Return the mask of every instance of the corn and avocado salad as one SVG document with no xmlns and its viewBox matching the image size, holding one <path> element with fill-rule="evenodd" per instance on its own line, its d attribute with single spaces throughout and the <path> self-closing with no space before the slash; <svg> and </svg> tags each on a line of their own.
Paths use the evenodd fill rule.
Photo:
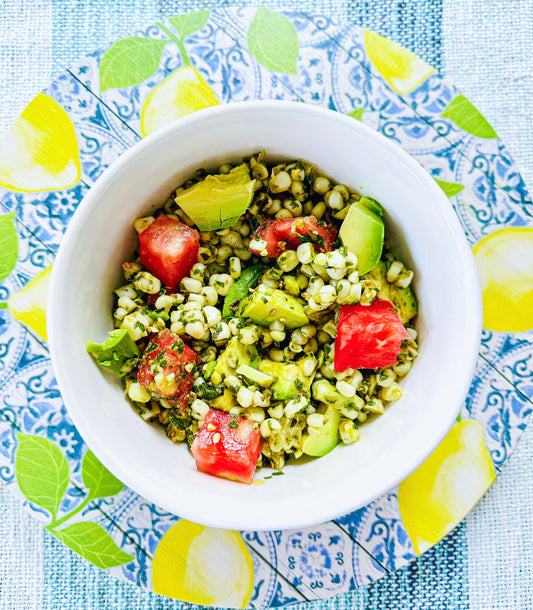
<svg viewBox="0 0 533 610">
<path fill-rule="evenodd" d="M 126 394 L 143 419 L 164 425 L 170 441 L 188 443 L 199 471 L 250 484 L 257 468 L 267 465 L 279 471 L 287 461 L 305 456 L 322 457 L 340 444 L 352 444 L 360 438 L 360 425 L 403 395 L 399 382 L 409 371 L 418 353 L 417 333 L 412 324 L 419 308 L 412 287 L 413 275 L 389 248 L 380 203 L 328 178 L 308 161 L 267 163 L 264 150 L 236 164 L 225 164 L 210 171 L 200 170 L 175 191 L 158 211 L 133 222 L 140 241 L 132 259 L 123 263 L 124 284 L 115 290 L 114 328 L 102 344 L 88 342 L 87 349 L 101 366 L 119 375 L 124 385 Z"/>
</svg>

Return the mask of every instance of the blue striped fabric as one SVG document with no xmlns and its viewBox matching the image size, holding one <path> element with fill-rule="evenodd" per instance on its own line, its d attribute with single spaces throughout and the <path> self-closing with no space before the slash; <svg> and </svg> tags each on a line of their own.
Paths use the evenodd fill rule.
<svg viewBox="0 0 533 610">
<path fill-rule="evenodd" d="M 469 604 L 466 553 L 467 555 L 465 526 L 462 524 L 440 543 L 406 568 L 398 571 L 370 586 L 367 591 L 366 608 L 370 610 L 389 610 L 391 606 L 390 601 L 394 599 L 398 608 L 414 610 L 438 609 L 457 610 L 468 610 Z"/>
<path fill-rule="evenodd" d="M 380 33 L 410 49 L 440 71 L 443 65 L 441 38 L 442 34 L 442 0 L 432 0 L 409 2 L 402 0 L 392 0 L 385 2 L 374 0 L 360 1 L 352 0 L 347 3 L 348 7 L 347 20 Z"/>
<path fill-rule="evenodd" d="M 161 17 L 160 1 L 154 0 L 127 0 L 119 2 L 107 2 L 100 0 L 92 2 L 85 0 L 53 0 L 52 5 L 52 64 L 53 76 L 62 71 L 83 55 L 106 43 L 122 37 L 127 33 L 157 20 Z"/>
<path fill-rule="evenodd" d="M 443 0 L 273 0 L 242 2 L 228 2 L 213 0 L 114 0 L 7 0 L 0 4 L 0 33 L 5 49 L 9 36 L 16 36 L 16 25 L 32 11 L 37 13 L 34 38 L 43 48 L 43 68 L 45 51 L 49 53 L 48 78 L 56 75 L 78 58 L 97 47 L 162 17 L 182 12 L 228 5 L 261 6 L 295 9 L 326 14 L 337 19 L 370 28 L 404 45 L 441 70 L 447 68 L 443 40 L 454 34 L 454 27 L 460 32 L 467 32 L 467 22 L 472 18 L 470 1 L 461 10 L 462 23 L 451 24 L 443 19 Z M 531 606 L 531 572 L 517 567 L 509 572 L 508 587 L 522 587 L 507 605 L 489 602 L 491 594 L 483 595 L 483 587 L 491 588 L 490 580 L 477 583 L 475 593 L 469 580 L 468 527 L 463 523 L 441 543 L 404 569 L 384 577 L 369 587 L 324 601 L 291 606 L 297 610 L 353 609 L 378 610 L 460 610 L 471 608 L 487 610 L 494 608 L 527 610 Z M 157 609 L 201 608 L 157 596 L 123 581 L 119 581 L 93 566 L 71 551 L 38 525 L 31 535 L 42 536 L 42 545 L 33 555 L 41 567 L 36 567 L 35 574 L 41 570 L 42 581 L 34 586 L 39 590 L 26 607 L 46 610 Z M 493 15 L 516 9 L 521 11 L 520 27 L 529 29 L 533 41 L 532 4 L 530 0 L 508 3 L 506 8 L 493 0 L 486 3 L 474 2 L 478 11 L 491 10 Z M 23 607 L 12 603 L 14 592 L 5 589 L 6 568 L 0 566 L 0 610 Z M 17 95 L 18 111 L 35 95 L 37 86 L 33 80 L 24 92 Z M 23 69 L 17 74 L 4 74 L 1 61 L 0 68 L 4 81 L 24 79 Z M 0 519 L 6 519 L 6 510 L 15 511 L 15 500 L 0 507 Z M 515 77 L 523 80 L 525 94 L 531 74 L 531 67 Z M 481 510 L 474 516 L 478 524 L 490 522 Z M 531 45 L 528 50 L 521 47 L 515 52 L 522 58 L 531 56 Z M 30 534 L 24 532 L 17 540 L 29 545 Z M 512 553 L 503 543 L 499 553 Z M 522 565 L 521 557 L 514 557 L 516 567 Z M 507 591 L 501 590 L 499 600 L 505 599 Z M 24 583 L 25 591 L 31 591 L 31 583 Z M 505 491 L 510 494 L 514 486 L 509 484 Z M 472 54 L 476 53 L 475 40 L 471 49 Z M 12 107 L 3 99 L 4 108 Z M 25 599 L 19 592 L 17 599 Z M 0 564 L 4 556 L 0 551 Z M 532 164 L 527 172 L 530 177 Z"/>
</svg>

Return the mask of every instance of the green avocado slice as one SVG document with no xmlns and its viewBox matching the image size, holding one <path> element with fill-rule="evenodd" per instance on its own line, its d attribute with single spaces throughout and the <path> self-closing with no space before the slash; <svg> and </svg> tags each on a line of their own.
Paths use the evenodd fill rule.
<svg viewBox="0 0 533 610">
<path fill-rule="evenodd" d="M 306 377 L 303 371 L 303 361 L 288 363 L 282 362 L 278 362 L 265 358 L 261 358 L 258 364 L 258 368 L 260 372 L 271 377 L 275 380 L 270 389 L 275 400 L 288 400 L 294 398 L 300 394 L 308 394 L 315 373 Z"/>
<path fill-rule="evenodd" d="M 403 324 L 407 324 L 410 320 L 418 314 L 418 305 L 417 300 L 410 286 L 404 288 L 398 287 L 391 291 L 391 301 L 395 308 Z"/>
<path fill-rule="evenodd" d="M 379 216 L 383 216 L 383 207 L 375 199 L 368 197 L 363 197 L 359 200 L 358 204 L 365 207 Z"/>
<path fill-rule="evenodd" d="M 361 276 L 374 268 L 381 258 L 384 242 L 384 223 L 381 216 L 382 208 L 375 200 L 364 197 L 357 202 L 351 205 L 339 231 L 339 236 L 344 246 L 351 252 L 356 255 L 358 260 L 357 269 Z"/>
<path fill-rule="evenodd" d="M 88 353 L 94 357 L 100 366 L 110 371 L 122 376 L 128 371 L 124 370 L 130 365 L 134 364 L 136 360 L 140 357 L 140 353 L 139 349 L 133 340 L 128 330 L 124 329 L 116 329 L 109 332 L 109 336 L 102 344 L 98 344 L 91 341 L 87 341 L 86 348 Z"/>
<path fill-rule="evenodd" d="M 225 348 L 217 358 L 215 367 L 211 375 L 211 382 L 216 385 L 222 382 L 226 376 L 235 375 L 235 370 L 242 364 L 246 364 L 253 368 L 257 368 L 256 362 L 257 356 L 257 348 L 253 345 L 246 345 L 240 342 L 236 336 L 227 343 Z"/>
<path fill-rule="evenodd" d="M 418 314 L 418 305 L 417 300 L 410 286 L 404 288 L 396 286 L 388 282 L 386 278 L 387 274 L 387 266 L 384 261 L 380 261 L 371 271 L 366 274 L 366 278 L 370 279 L 378 289 L 378 298 L 392 302 L 399 317 L 403 324 L 405 324 Z"/>
<path fill-rule="evenodd" d="M 305 313 L 303 303 L 300 299 L 288 294 L 281 290 L 268 288 L 261 283 L 250 295 L 248 298 L 241 301 L 241 305 L 239 311 L 239 316 L 252 320 L 256 324 L 262 326 L 269 326 L 273 321 L 280 320 L 283 322 L 286 328 L 293 329 L 303 326 L 309 323 L 309 319 Z"/>
<path fill-rule="evenodd" d="M 273 383 L 274 379 L 273 377 L 254 368 L 244 363 L 236 369 L 237 374 L 244 376 L 260 386 L 267 388 Z"/>
<path fill-rule="evenodd" d="M 320 457 L 325 455 L 334 449 L 340 441 L 340 438 L 338 430 L 341 417 L 339 411 L 334 407 L 329 405 L 324 414 L 324 424 L 320 430 L 319 434 L 312 435 L 306 434 L 303 437 L 302 448 L 304 453 L 309 456 Z"/>
<path fill-rule="evenodd" d="M 254 192 L 255 180 L 250 177 L 248 166 L 243 163 L 226 174 L 209 175 L 201 181 L 176 195 L 175 201 L 195 223 L 201 231 L 207 231 L 229 227 L 236 223 L 240 216 L 246 211 L 252 200 Z"/>
</svg>

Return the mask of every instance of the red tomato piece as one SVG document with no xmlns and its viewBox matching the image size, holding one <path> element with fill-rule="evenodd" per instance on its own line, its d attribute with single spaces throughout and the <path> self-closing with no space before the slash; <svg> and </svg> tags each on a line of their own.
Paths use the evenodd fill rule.
<svg viewBox="0 0 533 610">
<path fill-rule="evenodd" d="M 147 228 L 139 234 L 141 263 L 167 287 L 174 288 L 182 278 L 187 275 L 197 260 L 200 237 L 198 231 L 172 218 L 161 215 Z"/>
<path fill-rule="evenodd" d="M 279 244 L 280 240 L 275 230 L 274 223 L 278 221 L 268 220 L 258 226 L 251 239 L 266 241 L 266 248 L 267 256 L 273 258 L 277 258 L 283 251 L 285 249 L 284 244 Z M 250 248 L 250 251 L 261 256 L 263 255 L 262 251 L 257 250 Z"/>
<path fill-rule="evenodd" d="M 375 299 L 370 305 L 366 306 L 360 304 L 352 305 L 343 305 L 340 309 L 336 340 L 335 341 L 334 368 L 338 373 L 350 368 L 354 369 L 365 368 L 371 369 L 387 367 L 396 364 L 402 340 L 410 338 L 391 302 Z"/>
<path fill-rule="evenodd" d="M 302 243 L 309 240 L 322 251 L 331 251 L 334 242 L 337 234 L 335 228 L 325 225 L 321 226 L 318 222 L 318 220 L 313 216 L 276 220 L 275 230 L 280 239 L 291 247 L 286 249 L 295 249 Z"/>
<path fill-rule="evenodd" d="M 152 394 L 169 400 L 173 405 L 181 409 L 185 408 L 193 385 L 194 370 L 187 371 L 185 367 L 189 364 L 196 365 L 199 361 L 198 356 L 194 350 L 187 346 L 179 336 L 166 329 L 152 336 L 144 352 L 139 366 L 137 378 L 138 382 Z"/>
<path fill-rule="evenodd" d="M 285 219 L 267 220 L 258 227 L 253 235 L 253 239 L 266 241 L 266 252 L 268 257 L 277 258 L 284 250 L 295 250 L 302 243 L 309 240 L 322 251 L 331 251 L 337 234 L 335 228 L 325 225 L 321 227 L 315 217 L 310 216 Z M 255 254 L 262 256 L 262 252 L 249 248 Z"/>
<path fill-rule="evenodd" d="M 252 480 L 258 459 L 261 452 L 261 436 L 257 425 L 245 419 L 233 417 L 226 413 L 212 409 L 210 409 L 191 446 L 191 451 L 195 459 L 198 470 L 207 474 L 240 482 L 250 484 Z"/>
</svg>

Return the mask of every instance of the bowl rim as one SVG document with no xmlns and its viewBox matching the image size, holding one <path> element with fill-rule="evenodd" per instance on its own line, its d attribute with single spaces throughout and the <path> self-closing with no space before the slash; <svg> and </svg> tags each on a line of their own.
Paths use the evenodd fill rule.
<svg viewBox="0 0 533 610">
<path fill-rule="evenodd" d="M 70 417 L 83 439 L 96 456 L 110 471 L 135 492 L 173 514 L 208 526 L 245 531 L 300 528 L 327 522 L 366 505 L 394 488 L 426 460 L 441 442 L 453 425 L 467 395 L 476 365 L 482 332 L 482 305 L 480 285 L 474 258 L 465 238 L 464 231 L 448 199 L 428 172 L 412 157 L 398 145 L 364 124 L 336 111 L 307 103 L 281 100 L 256 100 L 227 103 L 203 109 L 178 119 L 142 139 L 123 153 L 102 172 L 83 198 L 71 219 L 62 240 L 53 265 L 47 300 L 47 331 L 52 365 L 62 397 Z M 209 119 L 238 114 L 243 110 L 255 112 L 270 111 L 305 113 L 311 116 L 326 117 L 345 124 L 355 131 L 359 131 L 392 150 L 418 179 L 436 193 L 431 205 L 440 207 L 454 234 L 454 244 L 469 281 L 465 289 L 465 300 L 468 304 L 464 311 L 471 329 L 470 342 L 462 346 L 463 358 L 467 364 L 461 383 L 456 385 L 456 407 L 450 411 L 446 427 L 426 438 L 417 460 L 408 463 L 391 478 L 362 496 L 357 506 L 350 508 L 344 505 L 338 510 L 328 510 L 314 516 L 303 514 L 285 516 L 281 528 L 278 520 L 264 523 L 260 526 L 251 518 L 236 511 L 237 516 L 214 521 L 209 509 L 191 512 L 181 506 L 178 513 L 161 494 L 154 498 L 153 489 L 148 489 L 110 448 L 99 442 L 97 427 L 85 425 L 78 415 L 75 396 L 69 393 L 65 363 L 55 338 L 61 334 L 61 305 L 58 295 L 62 292 L 59 288 L 67 279 L 68 255 L 85 221 L 98 201 L 99 195 L 126 169 L 133 158 L 157 148 L 165 139 L 177 137 L 180 131 Z"/>
</svg>

